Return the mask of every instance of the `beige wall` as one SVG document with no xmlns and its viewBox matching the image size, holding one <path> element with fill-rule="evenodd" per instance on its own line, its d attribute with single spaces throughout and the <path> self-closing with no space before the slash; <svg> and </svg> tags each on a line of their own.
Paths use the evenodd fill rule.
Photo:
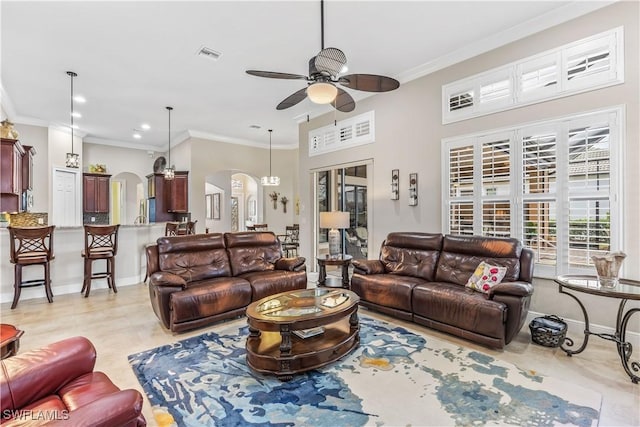
<svg viewBox="0 0 640 427">
<path fill-rule="evenodd" d="M 640 280 L 640 200 L 637 184 L 640 180 L 639 84 L 639 34 L 638 26 L 639 6 L 638 2 L 620 2 L 566 23 L 402 85 L 397 91 L 370 97 L 357 103 L 357 109 L 351 114 L 338 113 L 337 120 L 375 109 L 376 143 L 308 158 L 308 131 L 332 123 L 334 119 L 333 112 L 300 125 L 300 181 L 306 183 L 301 188 L 301 201 L 305 208 L 301 219 L 301 254 L 312 254 L 311 222 L 313 218 L 312 183 L 309 177 L 309 170 L 343 163 L 373 159 L 373 188 L 369 189 L 373 196 L 370 257 L 376 258 L 381 242 L 390 231 L 404 231 L 441 232 L 441 142 L 444 138 L 557 117 L 624 104 L 626 108 L 624 211 L 625 251 L 629 256 L 625 266 L 625 276 Z M 625 28 L 625 84 L 615 86 L 447 125 L 442 125 L 441 100 L 442 85 L 621 25 Z M 577 307 L 568 297 L 558 297 L 557 286 L 551 281 L 537 280 L 532 309 L 539 312 L 554 313 L 581 321 L 582 317 Z M 585 298 L 592 309 L 591 322 L 612 327 L 617 307 L 617 300 L 600 301 L 593 298 Z M 407 202 L 408 175 L 412 172 L 418 172 L 419 205 L 411 208 Z M 391 169 L 400 169 L 400 201 L 389 200 Z M 635 331 L 640 330 L 640 319 L 636 316 L 631 327 Z"/>
<path fill-rule="evenodd" d="M 262 176 L 269 173 L 268 149 L 224 143 L 216 141 L 194 138 L 190 139 L 191 161 L 190 188 L 192 219 L 198 219 L 200 225 L 205 223 L 205 183 L 209 182 L 220 187 L 225 191 L 225 195 L 231 196 L 230 178 L 233 173 L 244 173 L 258 179 Z M 286 150 L 274 149 L 272 153 L 272 173 L 281 178 L 281 185 L 277 187 L 259 187 L 258 191 L 262 196 L 264 209 L 262 216 L 265 222 L 269 224 L 269 229 L 277 234 L 284 233 L 286 226 L 298 221 L 294 212 L 294 202 L 298 189 L 298 170 L 297 166 L 298 150 Z M 230 209 L 228 200 L 223 200 L 221 208 L 221 219 L 222 229 L 216 224 L 217 231 L 226 231 L 230 229 Z M 280 192 L 280 197 L 285 196 L 290 200 L 287 206 L 287 213 L 283 213 L 282 204 L 278 201 L 278 208 L 274 211 L 268 194 L 274 191 Z M 259 203 L 258 209 L 262 209 Z"/>
</svg>

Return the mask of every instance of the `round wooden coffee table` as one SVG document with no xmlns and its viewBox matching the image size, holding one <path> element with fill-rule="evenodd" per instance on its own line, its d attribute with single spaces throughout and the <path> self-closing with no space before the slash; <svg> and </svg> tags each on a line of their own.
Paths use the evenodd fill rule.
<svg viewBox="0 0 640 427">
<path fill-rule="evenodd" d="M 357 314 L 359 297 L 350 290 L 318 288 L 276 294 L 257 301 L 249 305 L 246 311 L 250 333 L 246 343 L 248 365 L 256 371 L 267 374 L 273 374 L 284 380 L 290 379 L 296 374 L 321 367 L 337 360 L 355 349 L 359 343 L 359 326 Z"/>
</svg>

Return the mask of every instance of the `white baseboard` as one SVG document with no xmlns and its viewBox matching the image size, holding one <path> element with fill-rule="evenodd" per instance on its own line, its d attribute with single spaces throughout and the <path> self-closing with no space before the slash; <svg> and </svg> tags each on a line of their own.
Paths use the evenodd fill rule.
<svg viewBox="0 0 640 427">
<path fill-rule="evenodd" d="M 55 300 L 55 296 L 60 295 L 77 293 L 79 295 L 82 288 L 82 282 L 76 283 L 57 286 L 52 286 L 52 292 Z M 44 286 L 38 286 L 30 288 L 23 288 L 21 292 L 20 301 L 25 301 L 31 299 L 46 298 Z M 138 284 L 142 282 L 143 276 L 137 276 L 123 277 L 118 277 L 116 284 L 116 288 Z M 106 279 L 92 281 L 91 290 L 102 289 L 107 289 L 108 287 L 106 280 Z M 5 292 L 0 295 L 0 303 L 5 303 L 12 302 L 13 298 L 13 293 Z"/>
<path fill-rule="evenodd" d="M 574 338 L 576 348 L 580 346 L 582 342 L 583 332 L 585 328 L 585 324 L 584 321 L 580 321 L 573 319 L 562 318 L 567 324 L 568 329 L 567 336 L 570 336 Z M 615 329 L 611 327 L 590 323 L 589 329 L 592 333 L 607 334 L 615 334 Z M 630 342 L 634 349 L 640 348 L 640 333 L 637 332 L 627 331 L 625 337 L 627 342 Z M 547 314 L 537 312 L 529 311 L 527 318 L 525 327 L 528 327 L 529 322 L 536 317 L 544 316 Z M 595 339 L 600 339 L 597 337 L 591 337 L 590 340 Z"/>
</svg>

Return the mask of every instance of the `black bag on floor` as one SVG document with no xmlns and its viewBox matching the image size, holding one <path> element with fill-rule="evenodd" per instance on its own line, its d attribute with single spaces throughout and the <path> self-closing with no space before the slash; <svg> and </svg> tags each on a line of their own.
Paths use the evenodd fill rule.
<svg viewBox="0 0 640 427">
<path fill-rule="evenodd" d="M 558 347 L 561 345 L 565 338 L 567 330 L 567 325 L 564 320 L 555 315 L 548 315 L 543 317 L 536 317 L 530 322 L 529 326 L 531 333 L 532 341 L 537 344 L 548 347 Z"/>
</svg>

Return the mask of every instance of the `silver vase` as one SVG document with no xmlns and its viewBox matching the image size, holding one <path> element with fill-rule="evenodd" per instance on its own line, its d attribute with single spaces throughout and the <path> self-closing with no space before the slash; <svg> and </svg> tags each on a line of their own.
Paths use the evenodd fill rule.
<svg viewBox="0 0 640 427">
<path fill-rule="evenodd" d="M 623 261 L 626 257 L 626 253 L 620 252 L 612 252 L 601 255 L 593 255 L 591 258 L 595 266 L 599 282 L 602 287 L 609 288 L 614 288 L 618 283 L 618 274 Z"/>
</svg>

